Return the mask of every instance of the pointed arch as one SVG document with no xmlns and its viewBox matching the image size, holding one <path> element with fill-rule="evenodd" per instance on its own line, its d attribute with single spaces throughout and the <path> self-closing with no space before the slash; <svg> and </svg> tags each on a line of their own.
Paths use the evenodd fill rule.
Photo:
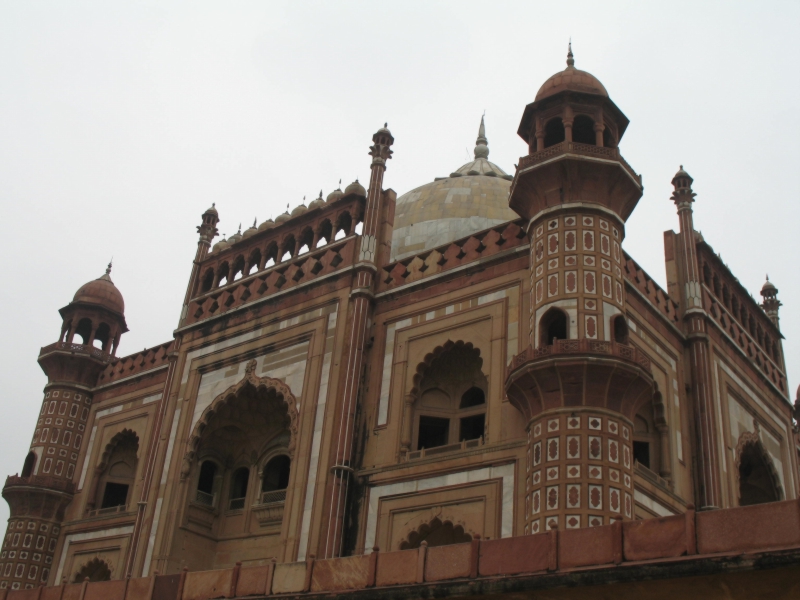
<svg viewBox="0 0 800 600">
<path fill-rule="evenodd" d="M 740 435 L 735 451 L 736 459 L 735 463 L 739 494 L 738 498 L 740 506 L 783 500 L 784 494 L 778 473 L 771 457 L 761 441 L 758 423 L 755 422 L 755 432 L 745 432 Z"/>
<path fill-rule="evenodd" d="M 243 379 L 217 396 L 203 412 L 192 430 L 189 438 L 180 476 L 182 480 L 188 476 L 204 431 L 208 426 L 212 418 L 222 406 L 235 400 L 245 389 L 250 388 L 258 392 L 273 392 L 281 404 L 285 406 L 289 420 L 289 441 L 287 450 L 293 458 L 297 434 L 298 419 L 297 402 L 288 385 L 281 381 L 270 377 L 258 377 L 255 372 L 257 363 L 254 358 L 247 364 Z"/>
</svg>

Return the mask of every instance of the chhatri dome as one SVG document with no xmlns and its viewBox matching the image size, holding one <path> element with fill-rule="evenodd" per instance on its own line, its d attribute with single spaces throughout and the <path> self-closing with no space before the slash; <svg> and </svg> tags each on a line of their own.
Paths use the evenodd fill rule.
<svg viewBox="0 0 800 600">
<path fill-rule="evenodd" d="M 574 65 L 574 58 L 570 42 L 567 57 L 567 68 L 551 76 L 540 88 L 535 97 L 535 102 L 564 91 L 570 91 L 600 95 L 608 97 L 608 93 L 603 85 L 596 77 L 589 73 L 575 68 Z"/>
<path fill-rule="evenodd" d="M 397 199 L 392 244 L 391 260 L 398 260 L 428 250 L 499 224 L 517 219 L 518 215 L 508 207 L 508 198 L 512 177 L 488 159 L 489 152 L 484 122 L 482 117 L 474 151 L 474 160 L 465 164 L 445 178 L 438 178 L 434 181 L 411 190 Z"/>
<path fill-rule="evenodd" d="M 72 303 L 87 303 L 97 305 L 107 309 L 120 315 L 124 315 L 124 301 L 120 292 L 116 287 L 110 277 L 111 263 L 109 263 L 104 275 L 83 285 L 76 293 L 73 299 Z"/>
</svg>

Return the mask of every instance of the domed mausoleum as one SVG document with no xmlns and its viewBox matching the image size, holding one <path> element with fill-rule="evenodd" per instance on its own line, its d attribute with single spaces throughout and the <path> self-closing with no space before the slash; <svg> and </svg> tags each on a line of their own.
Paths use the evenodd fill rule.
<svg viewBox="0 0 800 600">
<path fill-rule="evenodd" d="M 653 243 L 664 248 L 663 288 L 623 248 L 630 217 L 642 196 L 642 178 L 622 156 L 621 144 L 629 121 L 597 78 L 576 68 L 570 48 L 565 69 L 548 78 L 526 107 L 500 107 L 520 117 L 517 133 L 527 145 L 512 175 L 491 162 L 483 118 L 471 162 L 397 197 L 391 186 L 394 137 L 386 125 L 375 130 L 369 145 L 369 177 L 319 195 L 309 168 L 315 198 L 216 243 L 221 213 L 212 205 L 201 217 L 194 260 L 183 265 L 187 284 L 182 303 L 163 309 L 181 316 L 166 342 L 120 357 L 117 347 L 127 329 L 123 297 L 107 273 L 83 286 L 60 312 L 62 324 L 37 357 L 47 379 L 29 448 L 5 448 L 24 460 L 2 489 L 11 511 L 0 557 L 0 600 L 176 600 L 221 598 L 520 598 L 524 597 L 721 598 L 734 588 L 741 597 L 787 598 L 800 580 L 799 437 L 800 398 L 791 405 L 782 342 L 778 288 L 767 280 L 758 303 L 693 225 L 693 178 L 682 167 L 672 179 L 672 196 L 649 200 L 674 203 L 678 232 L 668 230 Z M 151 268 L 180 269 L 167 253 Z M 129 304 L 138 322 L 152 316 Z"/>
</svg>

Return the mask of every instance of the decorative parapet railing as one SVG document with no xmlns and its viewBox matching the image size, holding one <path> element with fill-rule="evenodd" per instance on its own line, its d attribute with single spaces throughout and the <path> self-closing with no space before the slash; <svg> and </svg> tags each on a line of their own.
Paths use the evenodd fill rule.
<svg viewBox="0 0 800 600">
<path fill-rule="evenodd" d="M 490 228 L 452 242 L 391 263 L 383 267 L 379 274 L 378 291 L 384 291 L 434 275 L 518 246 L 523 246 L 528 243 L 524 220 L 520 219 Z"/>
<path fill-rule="evenodd" d="M 583 339 L 556 340 L 554 344 L 535 348 L 530 346 L 514 357 L 507 369 L 507 375 L 511 373 L 524 364 L 542 359 L 556 358 L 564 356 L 581 355 L 589 355 L 608 356 L 625 360 L 636 364 L 649 372 L 651 365 L 650 357 L 636 347 L 609 341 L 604 341 L 581 338 Z"/>
<path fill-rule="evenodd" d="M 72 495 L 75 491 L 75 484 L 68 480 L 56 477 L 48 476 L 33 475 L 28 477 L 23 477 L 16 475 L 7 477 L 3 491 L 13 490 L 15 488 L 40 488 Z"/>
<path fill-rule="evenodd" d="M 190 324 L 217 315 L 267 296 L 289 289 L 342 269 L 353 264 L 360 235 L 350 236 L 297 256 L 284 262 L 268 267 L 236 280 L 222 287 L 216 288 L 193 299 L 189 305 L 184 325 Z"/>
<path fill-rule="evenodd" d="M 128 506 L 123 504 L 116 506 L 97 509 L 86 510 L 86 517 L 92 517 L 105 516 L 124 513 L 128 512 Z"/>
<path fill-rule="evenodd" d="M 645 297 L 646 297 L 651 304 L 666 317 L 669 322 L 676 326 L 679 324 L 679 304 L 673 300 L 627 253 L 623 252 L 624 264 L 624 274 L 626 281 Z"/>
<path fill-rule="evenodd" d="M 691 504 L 684 514 L 644 520 L 624 521 L 592 528 L 553 530 L 537 534 L 493 539 L 475 539 L 466 543 L 384 552 L 375 547 L 371 553 L 324 560 L 309 555 L 304 561 L 241 566 L 209 571 L 184 571 L 174 574 L 99 582 L 66 583 L 37 590 L 0 590 L 0 600 L 102 598 L 109 600 L 209 600 L 213 598 L 286 597 L 410 598 L 423 597 L 466 598 L 528 594 L 543 594 L 542 590 L 572 588 L 575 596 L 590 595 L 603 587 L 619 592 L 623 590 L 603 585 L 638 582 L 658 587 L 665 580 L 680 598 L 710 576 L 719 579 L 721 573 L 732 573 L 742 582 L 746 573 L 776 574 L 772 580 L 758 579 L 785 591 L 800 558 L 800 504 L 798 499 L 743 507 L 696 512 Z M 642 591 L 637 588 L 619 597 L 642 597 Z"/>
<path fill-rule="evenodd" d="M 106 384 L 150 370 L 162 367 L 168 364 L 169 355 L 174 345 L 174 340 L 170 341 L 130 355 L 116 359 L 104 369 L 98 378 L 98 386 Z"/>
<path fill-rule="evenodd" d="M 455 452 L 468 449 L 480 447 L 484 444 L 483 435 L 482 437 L 470 440 L 463 440 L 458 443 L 439 446 L 427 449 L 425 448 L 416 451 L 408 452 L 406 456 L 406 461 L 421 459 Z"/>
<path fill-rule="evenodd" d="M 546 161 L 557 156 L 568 155 L 576 155 L 597 158 L 619 162 L 622 167 L 641 185 L 641 178 L 625 160 L 621 155 L 618 148 L 604 147 L 581 143 L 565 141 L 520 158 L 518 166 L 518 172 Z"/>
<path fill-rule="evenodd" d="M 104 362 L 108 362 L 112 361 L 114 357 L 112 355 L 92 346 L 80 344 L 61 342 L 56 342 L 40 349 L 40 356 L 56 351 L 63 352 L 77 353 L 86 355 Z"/>
</svg>

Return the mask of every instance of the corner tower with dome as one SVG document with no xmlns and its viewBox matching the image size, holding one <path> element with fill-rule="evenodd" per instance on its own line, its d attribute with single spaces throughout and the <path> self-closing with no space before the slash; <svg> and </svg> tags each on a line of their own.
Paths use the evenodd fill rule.
<svg viewBox="0 0 800 600">
<path fill-rule="evenodd" d="M 514 595 L 566 587 L 627 599 L 667 583 L 679 598 L 725 583 L 727 575 L 773 567 L 757 580 L 759 593 L 783 589 L 800 560 L 798 436 L 788 392 L 776 285 L 766 281 L 758 304 L 694 226 L 693 178 L 681 167 L 672 180 L 674 204 L 680 229 L 663 233 L 665 275 L 653 278 L 623 248 L 630 216 L 643 197 L 642 180 L 619 150 L 629 122 L 598 78 L 577 68 L 570 48 L 566 68 L 549 78 L 522 111 L 518 132 L 526 148 L 512 176 L 490 161 L 485 124 L 481 118 L 473 161 L 398 196 L 390 187 L 394 137 L 385 123 L 369 143 L 369 181 L 355 181 L 301 204 L 216 242 L 225 199 L 203 212 L 178 326 L 165 342 L 128 356 L 117 356 L 126 327 L 123 298 L 107 274 L 84 285 L 61 313 L 64 321 L 58 341 L 42 349 L 38 359 L 47 377 L 40 416 L 21 473 L 8 478 L 3 492 L 12 514 L 0 557 L 0 600 L 11 600 L 42 584 L 61 588 L 28 592 L 38 598 L 188 598 L 335 595 L 340 597 Z"/>
</svg>

